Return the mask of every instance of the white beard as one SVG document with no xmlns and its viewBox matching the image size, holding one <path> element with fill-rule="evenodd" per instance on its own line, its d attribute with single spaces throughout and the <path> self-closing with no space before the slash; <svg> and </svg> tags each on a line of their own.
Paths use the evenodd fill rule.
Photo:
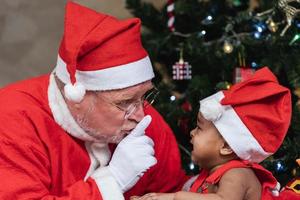
<svg viewBox="0 0 300 200">
<path fill-rule="evenodd" d="M 96 142 L 105 143 L 118 143 L 124 138 L 125 132 L 123 135 L 121 132 L 121 128 L 118 130 L 117 130 L 115 134 L 111 135 L 107 135 L 98 130 L 95 129 L 88 126 L 88 122 L 85 116 L 94 110 L 94 108 L 92 105 L 90 108 L 84 116 L 78 115 L 75 118 L 76 121 L 81 128 L 90 136 L 96 139 L 98 141 Z"/>
</svg>

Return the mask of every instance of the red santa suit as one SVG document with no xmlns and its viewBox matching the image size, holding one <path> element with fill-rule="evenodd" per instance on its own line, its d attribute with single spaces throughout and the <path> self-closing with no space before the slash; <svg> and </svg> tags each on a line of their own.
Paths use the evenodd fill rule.
<svg viewBox="0 0 300 200">
<path fill-rule="evenodd" d="M 101 200 L 102 196 L 94 180 L 88 176 L 100 165 L 89 151 L 89 142 L 84 141 L 86 136 L 76 123 L 70 114 L 55 83 L 53 76 L 46 75 L 41 77 L 20 82 L 1 89 L 0 96 L 0 169 L 1 186 L 0 191 L 0 199 L 44 199 L 93 199 Z M 179 190 L 185 178 L 181 166 L 178 148 L 172 132 L 161 116 L 152 107 L 144 111 L 153 119 L 145 133 L 155 142 L 155 156 L 158 160 L 157 164 L 147 171 L 135 186 L 125 194 L 126 200 L 132 195 L 141 195 L 151 191 L 166 192 Z M 110 150 L 104 147 L 101 153 L 103 166 L 110 160 Z M 106 196 L 111 195 L 112 200 L 118 191 L 113 185 L 109 185 Z"/>
<path fill-rule="evenodd" d="M 140 33 L 141 21 L 137 19 L 119 20 L 113 17 L 95 11 L 72 2 L 68 1 L 66 8 L 64 34 L 60 46 L 57 64 L 53 74 L 44 76 L 14 84 L 0 90 L 0 177 L 1 181 L 0 194 L 0 199 L 10 200 L 35 199 L 51 200 L 56 199 L 122 200 L 124 190 L 126 199 L 132 195 L 140 195 L 152 191 L 165 192 L 179 190 L 185 178 L 182 170 L 178 148 L 172 132 L 163 119 L 154 108 L 150 107 L 144 112 L 152 116 L 152 121 L 145 134 L 154 141 L 154 150 L 157 164 L 153 166 L 145 162 L 139 165 L 144 167 L 133 175 L 113 174 L 108 165 L 112 153 L 107 144 L 101 144 L 83 130 L 75 121 L 69 111 L 62 95 L 56 84 L 54 76 L 64 83 L 64 97 L 73 102 L 79 102 L 85 97 L 85 91 L 98 91 L 124 89 L 151 80 L 154 76 L 153 69 L 147 53 L 141 44 Z M 124 186 L 118 177 L 122 176 L 134 181 L 142 176 L 134 186 L 128 184 Z M 149 158 L 155 160 L 151 154 L 138 159 Z M 122 167 L 128 171 L 128 167 L 118 165 L 118 173 Z"/>
</svg>

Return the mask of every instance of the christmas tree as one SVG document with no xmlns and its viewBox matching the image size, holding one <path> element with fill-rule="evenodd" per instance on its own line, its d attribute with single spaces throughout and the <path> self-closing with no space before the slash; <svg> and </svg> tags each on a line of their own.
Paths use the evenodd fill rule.
<svg viewBox="0 0 300 200">
<path fill-rule="evenodd" d="M 133 15 L 142 19 L 143 31 L 143 44 L 150 54 L 156 73 L 155 83 L 160 91 L 160 95 L 155 106 L 165 118 L 173 130 L 175 134 L 182 152 L 183 165 L 188 173 L 197 173 L 197 170 L 190 160 L 189 153 L 191 149 L 189 132 L 195 125 L 195 121 L 199 106 L 199 100 L 221 89 L 227 89 L 233 84 L 247 78 L 254 70 L 267 65 L 276 75 L 280 83 L 290 89 L 293 95 L 293 109 L 292 122 L 285 140 L 278 152 L 262 163 L 284 185 L 295 176 L 299 177 L 299 169 L 295 160 L 300 157 L 300 118 L 298 97 L 300 98 L 300 53 L 299 42 L 300 36 L 298 32 L 300 28 L 300 2 L 295 0 L 225 0 L 179 0 L 175 1 L 169 0 L 162 9 L 157 9 L 151 3 L 147 3 L 140 0 L 126 0 L 127 7 Z"/>
</svg>

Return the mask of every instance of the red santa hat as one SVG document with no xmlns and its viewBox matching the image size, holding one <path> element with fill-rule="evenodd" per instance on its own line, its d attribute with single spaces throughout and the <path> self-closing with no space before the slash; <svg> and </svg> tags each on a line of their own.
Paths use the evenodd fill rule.
<svg viewBox="0 0 300 200">
<path fill-rule="evenodd" d="M 235 85 L 226 91 L 221 91 L 200 101 L 200 111 L 205 119 L 212 121 L 225 140 L 236 154 L 242 159 L 259 163 L 269 156 L 276 152 L 283 140 L 290 124 L 291 114 L 291 95 L 289 90 L 279 84 L 276 78 L 269 69 L 266 67 L 259 70 L 250 78 L 245 81 Z"/>
<path fill-rule="evenodd" d="M 91 90 L 95 91 L 102 90 L 110 90 L 126 88 L 152 79 L 154 75 L 151 63 L 147 53 L 141 44 L 140 31 L 141 24 L 140 20 L 136 18 L 125 20 L 119 20 L 109 15 L 103 14 L 69 1 L 66 7 L 65 21 L 63 38 L 60 45 L 57 65 L 55 69 L 56 75 L 62 82 L 66 84 L 64 89 L 66 98 L 79 103 L 83 99 L 86 90 Z"/>
</svg>

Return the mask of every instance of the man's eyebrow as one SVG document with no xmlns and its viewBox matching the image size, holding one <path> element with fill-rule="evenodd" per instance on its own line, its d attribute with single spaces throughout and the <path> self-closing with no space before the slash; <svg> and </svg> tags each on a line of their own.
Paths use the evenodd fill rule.
<svg viewBox="0 0 300 200">
<path fill-rule="evenodd" d="M 124 99 L 125 101 L 128 100 L 135 100 L 138 96 L 138 94 L 133 94 L 135 95 L 130 96 L 132 95 L 128 95 L 127 98 L 125 95 Z M 149 89 L 141 96 L 143 96 L 148 92 L 155 88 L 153 84 L 152 84 L 150 88 L 149 86 Z"/>
</svg>

